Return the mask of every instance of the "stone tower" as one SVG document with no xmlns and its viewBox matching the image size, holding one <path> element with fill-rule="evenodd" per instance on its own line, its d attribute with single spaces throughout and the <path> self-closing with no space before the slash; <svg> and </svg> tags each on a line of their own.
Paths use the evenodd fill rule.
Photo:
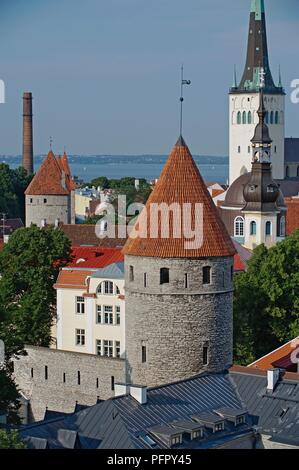
<svg viewBox="0 0 299 470">
<path fill-rule="evenodd" d="M 23 97 L 23 150 L 22 167 L 26 170 L 28 174 L 32 174 L 34 170 L 33 153 L 33 125 L 32 102 L 32 93 L 28 92 L 24 92 Z"/>
<path fill-rule="evenodd" d="M 127 379 L 130 383 L 152 386 L 163 384 L 190 377 L 205 371 L 220 371 L 232 364 L 233 317 L 232 312 L 233 290 L 233 258 L 235 251 L 231 240 L 220 218 L 203 180 L 184 140 L 181 136 L 172 151 L 160 178 L 136 224 L 124 248 L 125 260 Z M 196 234 L 196 243 L 190 243 L 193 228 Z M 186 228 L 189 215 L 190 229 Z"/>
<path fill-rule="evenodd" d="M 280 195 L 280 191 L 279 187 L 272 177 L 271 158 L 272 140 L 269 134 L 269 128 L 265 122 L 266 110 L 264 104 L 263 88 L 261 89 L 260 96 L 260 105 L 258 110 L 259 122 L 256 127 L 254 135 L 251 140 L 252 146 L 252 167 L 249 180 L 245 185 L 243 193 L 244 195 L 245 205 L 242 211 L 244 215 L 245 225 L 245 248 L 253 249 L 258 245 L 262 243 L 269 247 L 274 245 L 285 236 L 285 215 L 283 209 L 277 205 Z"/>
<path fill-rule="evenodd" d="M 273 80 L 269 64 L 264 0 L 251 0 L 251 6 L 247 56 L 244 73 L 240 83 L 238 85 L 236 75 L 233 86 L 230 90 L 229 99 L 230 105 L 229 116 L 230 142 L 229 146 L 230 170 L 229 180 L 230 185 L 241 175 L 251 170 L 251 139 L 258 121 L 259 93 L 261 75 L 264 75 L 265 84 L 264 97 L 266 112 L 265 121 L 269 126 L 273 143 L 272 162 L 274 179 L 284 179 L 285 174 L 284 165 L 285 115 L 285 94 L 280 78 L 277 87 Z"/>
<path fill-rule="evenodd" d="M 40 226 L 46 224 L 53 225 L 59 222 L 66 224 L 75 223 L 74 193 L 75 189 L 75 184 L 72 178 L 66 154 L 61 157 L 55 157 L 54 153 L 50 150 L 25 192 L 26 228 L 33 224 Z"/>
</svg>

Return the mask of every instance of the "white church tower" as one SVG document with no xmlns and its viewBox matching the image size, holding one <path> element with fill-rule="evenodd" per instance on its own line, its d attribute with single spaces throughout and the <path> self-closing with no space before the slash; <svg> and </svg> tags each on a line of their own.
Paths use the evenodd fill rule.
<svg viewBox="0 0 299 470">
<path fill-rule="evenodd" d="M 272 150 L 272 170 L 274 179 L 284 179 L 285 107 L 285 93 L 280 80 L 277 87 L 274 83 L 269 65 L 264 0 L 251 0 L 251 6 L 249 32 L 247 58 L 243 76 L 239 85 L 235 74 L 234 86 L 230 89 L 229 100 L 230 104 L 229 115 L 230 122 L 229 164 L 230 168 L 229 183 L 232 184 L 240 175 L 251 171 L 252 149 L 251 140 L 259 120 L 257 112 L 259 107 L 260 74 L 264 72 L 265 87 L 264 92 L 264 101 L 266 109 L 265 121 L 268 126 L 273 143 Z"/>
</svg>

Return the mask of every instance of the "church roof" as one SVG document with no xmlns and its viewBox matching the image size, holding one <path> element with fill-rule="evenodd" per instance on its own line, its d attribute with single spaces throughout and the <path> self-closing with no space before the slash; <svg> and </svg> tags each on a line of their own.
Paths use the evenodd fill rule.
<svg viewBox="0 0 299 470">
<path fill-rule="evenodd" d="M 123 251 L 127 255 L 167 258 L 190 258 L 231 256 L 235 255 L 235 249 L 214 203 L 184 140 L 181 136 L 173 149 L 163 170 L 156 186 L 147 202 L 146 206 L 140 215 L 135 225 L 136 231 L 140 231 L 137 237 L 129 237 Z M 192 239 L 191 233 L 186 231 L 186 212 L 187 206 L 189 204 L 191 224 L 191 231 L 197 226 L 198 231 L 202 228 L 202 239 L 198 246 L 188 247 L 188 240 Z M 179 210 L 170 215 L 168 219 L 164 216 L 154 220 L 152 216 L 154 207 L 159 207 L 162 203 L 168 207 L 175 203 Z M 203 211 L 203 223 L 201 224 L 200 215 L 197 209 L 201 203 Z M 182 227 L 181 233 L 174 233 L 178 227 Z M 156 229 L 157 236 L 151 236 Z"/>
<path fill-rule="evenodd" d="M 234 93 L 241 93 L 249 91 L 252 92 L 259 92 L 260 82 L 260 74 L 263 69 L 265 73 L 265 92 L 274 93 L 284 93 L 283 88 L 275 85 L 271 72 L 269 64 L 265 11 L 264 0 L 251 0 L 251 5 L 249 31 L 248 39 L 247 56 L 244 72 L 239 86 L 235 85 L 230 91 Z"/>
<path fill-rule="evenodd" d="M 62 169 L 60 161 L 56 159 L 54 154 L 51 149 L 47 156 L 42 163 L 40 167 L 25 192 L 26 195 L 68 195 L 71 190 L 70 179 L 70 175 L 67 175 Z"/>
</svg>

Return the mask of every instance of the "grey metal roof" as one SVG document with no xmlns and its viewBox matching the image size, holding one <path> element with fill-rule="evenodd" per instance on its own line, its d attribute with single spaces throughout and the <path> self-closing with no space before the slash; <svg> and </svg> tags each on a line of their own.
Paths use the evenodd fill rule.
<svg viewBox="0 0 299 470">
<path fill-rule="evenodd" d="M 37 437 L 47 439 L 51 447 L 59 446 L 58 433 L 59 429 L 69 429 L 79 433 L 81 446 L 85 438 L 89 446 L 94 445 L 103 449 L 148 449 L 153 448 L 145 437 L 154 426 L 168 426 L 179 420 L 193 420 L 191 416 L 223 407 L 235 408 L 240 409 L 243 405 L 227 373 L 221 374 L 206 374 L 184 381 L 148 390 L 148 399 L 145 405 L 140 404 L 130 396 L 123 396 L 102 402 L 65 418 L 23 427 L 21 433 L 22 438 Z M 206 448 L 214 446 L 218 443 L 245 434 L 251 434 L 251 428 L 250 423 L 236 427 L 228 422 L 224 431 L 216 434 L 207 431 L 203 440 L 183 441 L 181 448 Z M 157 442 L 158 448 L 167 448 L 167 443 Z"/>
<path fill-rule="evenodd" d="M 120 263 L 115 263 L 111 264 L 104 268 L 99 269 L 90 277 L 94 278 L 98 278 L 119 279 L 124 279 L 124 263 L 122 262 Z"/>
<path fill-rule="evenodd" d="M 297 161 L 299 165 L 299 138 L 285 138 L 285 162 L 288 163 L 297 163 Z"/>
<path fill-rule="evenodd" d="M 251 373 L 231 372 L 231 377 L 236 386 L 241 398 L 253 419 L 254 424 L 261 433 L 272 436 L 277 441 L 281 438 L 285 442 L 289 440 L 290 443 L 299 445 L 299 382 L 285 379 L 279 381 L 274 391 L 270 394 L 267 390 L 267 376 L 255 375 L 254 371 Z"/>
</svg>

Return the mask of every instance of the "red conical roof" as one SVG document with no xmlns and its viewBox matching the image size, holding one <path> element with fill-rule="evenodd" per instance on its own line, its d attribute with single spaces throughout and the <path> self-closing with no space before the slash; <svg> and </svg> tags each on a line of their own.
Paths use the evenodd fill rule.
<svg viewBox="0 0 299 470">
<path fill-rule="evenodd" d="M 42 163 L 36 174 L 32 180 L 25 192 L 26 195 L 68 195 L 69 191 L 65 183 L 60 166 L 58 162 L 55 157 L 54 153 L 50 150 L 47 156 Z"/>
<path fill-rule="evenodd" d="M 181 136 L 172 151 L 155 188 L 147 202 L 146 206 L 140 215 L 135 225 L 135 229 L 140 234 L 135 238 L 128 238 L 123 250 L 124 255 L 166 258 L 190 258 L 234 256 L 236 252 L 231 239 L 221 219 L 217 209 L 209 193 L 189 150 Z M 159 205 L 163 203 L 170 205 L 176 203 L 182 211 L 174 216 L 170 216 L 168 226 L 170 235 L 166 238 L 162 236 L 161 225 L 165 231 L 165 217 L 159 218 L 156 228 L 159 237 L 153 238 L 144 234 L 150 234 L 153 229 L 153 221 L 150 216 L 153 204 Z M 202 234 L 202 243 L 188 247 L 189 235 L 182 229 L 180 238 L 173 230 L 183 224 L 186 219 L 182 208 L 186 207 L 186 203 L 190 205 L 191 221 L 188 225 L 193 231 L 196 226 L 195 221 Z M 203 224 L 200 223 L 200 218 L 196 204 L 202 204 L 203 214 Z M 185 239 L 184 232 L 187 236 Z"/>
</svg>

